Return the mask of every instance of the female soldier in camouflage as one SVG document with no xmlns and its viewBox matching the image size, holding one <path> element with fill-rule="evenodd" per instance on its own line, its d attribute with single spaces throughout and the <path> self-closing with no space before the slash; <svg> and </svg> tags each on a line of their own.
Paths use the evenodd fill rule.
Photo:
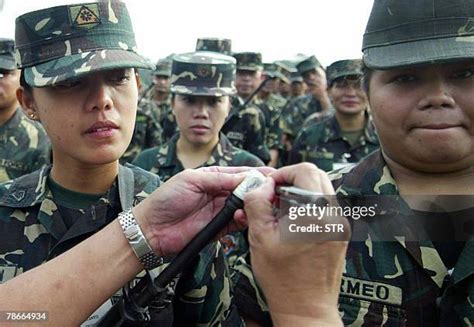
<svg viewBox="0 0 474 327">
<path fill-rule="evenodd" d="M 28 116 L 42 123 L 52 142 L 53 165 L 0 186 L 0 262 L 2 282 L 59 255 L 113 221 L 120 213 L 146 197 L 159 186 L 160 182 L 156 176 L 133 166 L 120 166 L 118 160 L 127 147 L 132 135 L 137 105 L 139 80 L 135 68 L 154 68 L 137 53 L 131 22 L 124 3 L 120 1 L 103 2 L 60 6 L 27 13 L 17 18 L 16 25 L 16 57 L 18 66 L 23 69 L 19 99 Z M 152 318 L 177 325 L 213 324 L 225 319 L 228 313 L 230 298 L 225 266 L 218 244 L 214 242 L 202 251 L 197 266 L 178 282 L 178 296 L 173 298 L 173 303 L 161 311 L 152 304 L 150 308 Z M 103 309 L 111 304 L 106 302 Z"/>
<path fill-rule="evenodd" d="M 165 181 L 184 169 L 215 165 L 224 166 L 262 166 L 263 162 L 255 156 L 244 150 L 235 147 L 230 142 L 220 131 L 230 110 L 230 96 L 235 94 L 234 80 L 235 76 L 235 59 L 229 56 L 212 52 L 197 52 L 174 56 L 171 77 L 172 107 L 180 133 L 175 135 L 170 141 L 161 146 L 146 150 L 137 157 L 133 163 L 138 166 L 159 175 L 161 179 Z"/>
</svg>

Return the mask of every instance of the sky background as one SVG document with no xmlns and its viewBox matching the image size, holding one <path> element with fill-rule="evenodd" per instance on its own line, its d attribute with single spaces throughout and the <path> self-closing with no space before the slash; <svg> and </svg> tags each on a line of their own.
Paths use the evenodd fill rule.
<svg viewBox="0 0 474 327">
<path fill-rule="evenodd" d="M 361 57 L 362 37 L 372 4 L 373 0 L 205 0 L 125 0 L 131 16 L 140 53 L 155 61 L 170 54 L 194 51 L 197 37 L 212 37 L 231 38 L 233 52 L 248 51 L 257 51 L 262 53 L 264 62 L 286 59 L 293 59 L 298 54 L 315 55 L 325 67 L 336 60 Z M 3 7 L 0 13 L 0 37 L 14 38 L 14 21 L 17 16 L 30 11 L 68 3 L 92 2 L 91 1 L 63 0 L 3 0 Z"/>
</svg>

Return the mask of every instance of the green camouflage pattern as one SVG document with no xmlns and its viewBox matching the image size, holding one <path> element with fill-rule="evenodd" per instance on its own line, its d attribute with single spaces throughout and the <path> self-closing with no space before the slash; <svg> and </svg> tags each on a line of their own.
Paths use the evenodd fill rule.
<svg viewBox="0 0 474 327">
<path fill-rule="evenodd" d="M 292 68 L 286 65 L 282 62 L 277 62 L 279 61 L 275 62 L 277 70 L 280 74 L 281 78 L 280 76 L 281 81 L 287 84 L 290 84 L 291 82 L 290 80 Z"/>
<path fill-rule="evenodd" d="M 276 78 L 280 79 L 280 80 L 285 78 L 285 77 L 282 73 L 280 68 L 279 70 L 279 66 L 275 63 L 264 63 L 263 65 L 263 69 L 264 75 L 268 76 L 271 78 Z"/>
<path fill-rule="evenodd" d="M 14 40 L 10 39 L 0 38 L 0 69 L 8 70 L 12 70 L 16 69 L 15 61 L 14 56 Z"/>
<path fill-rule="evenodd" d="M 364 35 L 362 48 L 363 52 L 363 59 L 366 66 L 373 69 L 386 69 L 441 62 L 455 61 L 474 58 L 474 44 L 472 40 L 474 36 L 472 25 L 474 14 L 474 2 L 461 0 L 396 1 L 388 0 L 379 0 L 374 2 Z"/>
<path fill-rule="evenodd" d="M 327 83 L 328 87 L 331 87 L 334 81 L 339 78 L 347 76 L 358 76 L 362 77 L 362 63 L 361 59 L 350 59 L 348 60 L 343 60 L 337 61 L 328 66 L 326 70 Z"/>
<path fill-rule="evenodd" d="M 255 106 L 259 108 L 263 114 L 265 120 L 266 132 L 266 137 L 265 142 L 268 149 L 277 149 L 277 150 L 282 148 L 281 141 L 280 117 L 281 115 L 280 106 L 287 102 L 283 98 L 275 94 L 270 94 L 267 99 L 263 100 L 259 98 L 254 98 L 250 105 Z M 277 103 L 279 107 L 276 106 Z"/>
<path fill-rule="evenodd" d="M 15 39 L 15 58 L 18 67 L 24 69 L 26 82 L 33 87 L 42 87 L 55 84 L 72 78 L 76 78 L 94 71 L 118 68 L 133 68 L 154 69 L 154 65 L 146 59 L 138 54 L 132 26 L 126 6 L 122 1 L 103 1 L 95 3 L 89 3 L 59 6 L 30 12 L 20 16 L 16 19 Z"/>
<path fill-rule="evenodd" d="M 179 138 L 179 133 L 172 137 L 170 141 L 161 146 L 146 150 L 139 155 L 133 162 L 133 164 L 144 169 L 160 176 L 161 180 L 166 181 L 173 176 L 185 169 L 177 156 L 176 146 Z M 219 143 L 215 146 L 209 159 L 200 167 L 217 166 L 247 166 L 254 167 L 263 166 L 263 162 L 259 158 L 244 150 L 237 148 L 221 133 L 219 136 Z"/>
<path fill-rule="evenodd" d="M 222 96 L 229 96 L 236 94 L 235 81 L 235 74 L 236 68 L 235 63 L 235 59 L 229 56 L 213 52 L 203 51 L 198 52 L 175 55 L 173 59 L 171 81 L 171 92 L 177 94 L 185 95 Z"/>
<path fill-rule="evenodd" d="M 179 130 L 175 116 L 170 105 L 165 111 L 164 109 L 160 119 L 160 124 L 163 128 L 163 132 L 162 137 L 163 143 L 169 141 L 173 136 L 174 135 L 179 132 Z"/>
<path fill-rule="evenodd" d="M 0 282 L 4 282 L 61 254 L 113 221 L 122 210 L 117 182 L 93 205 L 85 209 L 74 209 L 58 204 L 49 188 L 47 181 L 51 167 L 48 166 L 33 173 L 0 185 Z M 216 326 L 227 322 L 232 325 L 240 325 L 240 320 L 235 314 L 231 315 L 231 289 L 229 276 L 220 243 L 214 241 L 201 251 L 195 265 L 179 279 L 176 288 L 176 293 L 172 298 L 172 305 L 163 310 L 151 307 L 152 325 L 181 326 Z M 140 202 L 161 185 L 158 177 L 137 167 L 126 165 L 133 177 L 133 182 L 128 176 L 124 182 L 133 184 L 133 204 Z M 159 267 L 152 271 L 163 268 Z"/>
<path fill-rule="evenodd" d="M 373 325 L 396 326 L 472 326 L 474 322 L 474 267 L 473 263 L 474 253 L 474 240 L 466 242 L 463 250 L 450 275 L 432 242 L 427 240 L 405 242 L 419 226 L 415 225 L 417 219 L 404 219 L 402 213 L 411 211 L 402 198 L 398 197 L 400 205 L 399 209 L 391 209 L 395 200 L 391 199 L 390 203 L 381 203 L 378 209 L 379 215 L 351 221 L 353 230 L 360 228 L 368 233 L 366 240 L 350 242 L 346 257 L 346 262 L 341 289 L 339 308 L 344 324 L 350 326 Z M 342 196 L 379 195 L 399 195 L 398 187 L 379 150 L 375 151 L 354 167 L 333 172 L 330 176 L 337 194 Z M 401 235 L 393 235 L 393 241 L 378 241 L 380 233 L 387 233 L 387 223 L 397 227 Z M 383 296 L 378 290 L 384 290 Z M 365 292 L 369 289 L 374 291 Z"/>
<path fill-rule="evenodd" d="M 208 51 L 220 53 L 230 56 L 232 55 L 231 46 L 232 48 L 232 43 L 230 39 L 222 38 L 198 38 L 196 45 L 196 51 Z"/>
<path fill-rule="evenodd" d="M 310 56 L 303 60 L 299 62 L 296 66 L 297 69 L 300 75 L 301 75 L 306 72 L 317 68 L 322 66 L 317 58 L 313 55 L 314 56 Z"/>
<path fill-rule="evenodd" d="M 171 77 L 171 72 L 172 60 L 165 58 L 166 59 L 161 59 L 157 62 L 156 67 L 154 71 L 154 75 L 161 76 Z"/>
<path fill-rule="evenodd" d="M 237 62 L 237 70 L 248 70 L 252 71 L 263 70 L 263 66 L 262 57 L 261 53 L 253 52 L 241 52 L 239 53 L 234 53 L 233 56 L 236 60 Z"/>
<path fill-rule="evenodd" d="M 10 120 L 0 127 L 0 182 L 4 182 L 32 172 L 49 163 L 50 159 L 50 141 L 41 124 L 26 117 L 20 108 L 18 108 Z"/>
<path fill-rule="evenodd" d="M 308 116 L 316 112 L 321 112 L 322 108 L 320 103 L 314 96 L 310 94 L 306 94 L 292 99 L 288 101 L 287 105 L 282 109 L 281 116 L 281 126 L 282 132 L 291 136 L 296 136 L 302 127 L 305 120 Z"/>
<path fill-rule="evenodd" d="M 291 70 L 290 81 L 292 83 L 297 82 L 301 83 L 305 82 L 304 81 L 301 75 L 297 70 L 293 70 L 292 72 Z"/>
<path fill-rule="evenodd" d="M 131 141 L 127 149 L 120 159 L 120 163 L 130 162 L 140 153 L 144 150 L 162 144 L 162 138 L 163 130 L 158 121 L 156 121 L 150 107 L 139 106 L 137 110 L 135 126 Z"/>
<path fill-rule="evenodd" d="M 235 96 L 232 100 L 232 107 L 225 123 L 221 130 L 234 146 L 247 151 L 259 157 L 264 163 L 268 163 L 270 160 L 270 153 L 266 143 L 267 139 L 266 132 L 266 125 L 265 118 L 261 110 L 255 106 L 249 106 L 242 108 L 243 103 L 241 99 Z"/>
<path fill-rule="evenodd" d="M 397 200 L 390 198 L 388 202 L 380 202 L 377 216 L 357 220 L 351 219 L 352 230 L 358 230 L 357 234 L 360 238 L 363 232 L 368 233 L 365 240 L 350 241 L 345 260 L 338 307 L 344 326 L 474 326 L 474 264 L 474 239 L 467 241 L 453 270 L 448 271 L 433 244 L 429 239 L 422 241 L 406 241 L 419 227 L 416 222 L 405 219 L 406 213 L 411 211 L 399 194 L 397 183 L 378 149 L 356 165 L 331 172 L 330 176 L 337 195 L 347 200 L 349 196 L 355 199 L 361 196 L 386 195 L 396 196 Z M 234 265 L 233 282 L 238 277 L 234 301 L 241 312 L 264 326 L 271 326 L 269 312 L 263 296 L 253 276 L 248 257 L 240 256 Z M 380 241 L 380 235 L 387 235 L 387 222 L 403 234 L 393 235 L 393 241 Z M 392 206 L 394 202 L 398 202 L 397 207 Z"/>
<path fill-rule="evenodd" d="M 359 162 L 364 157 L 375 150 L 379 148 L 379 143 L 375 128 L 368 114 L 366 116 L 366 123 L 363 133 L 355 144 L 351 144 L 343 135 L 335 115 L 334 114 L 319 123 L 313 124 L 301 130 L 294 143 L 290 154 L 289 163 L 294 164 L 302 162 L 312 162 L 321 169 L 326 171 L 330 171 L 336 168 L 335 165 L 341 166 Z"/>
<path fill-rule="evenodd" d="M 317 112 L 310 115 L 304 120 L 302 128 L 303 129 L 309 126 L 322 121 L 333 115 L 335 111 L 333 110 L 328 110 L 330 111 Z"/>
</svg>

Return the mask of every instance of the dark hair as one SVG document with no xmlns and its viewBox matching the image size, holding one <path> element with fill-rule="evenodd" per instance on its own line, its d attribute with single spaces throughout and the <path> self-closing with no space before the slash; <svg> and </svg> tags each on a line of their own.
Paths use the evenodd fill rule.
<svg viewBox="0 0 474 327">
<path fill-rule="evenodd" d="M 363 73 L 362 83 L 363 89 L 367 95 L 369 94 L 369 90 L 370 80 L 372 76 L 373 71 L 374 70 L 368 67 L 362 62 L 362 75 Z"/>
<path fill-rule="evenodd" d="M 20 86 L 23 87 L 24 91 L 29 94 L 31 95 L 32 93 L 33 88 L 28 84 L 27 83 L 24 74 L 24 70 L 21 70 L 20 79 Z"/>
</svg>

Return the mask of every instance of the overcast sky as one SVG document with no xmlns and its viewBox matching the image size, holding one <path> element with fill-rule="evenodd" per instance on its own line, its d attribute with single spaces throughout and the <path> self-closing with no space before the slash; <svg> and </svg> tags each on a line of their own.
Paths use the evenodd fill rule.
<svg viewBox="0 0 474 327">
<path fill-rule="evenodd" d="M 219 37 L 232 39 L 232 51 L 260 51 L 265 62 L 294 58 L 297 53 L 316 55 L 323 65 L 328 65 L 335 60 L 361 57 L 362 37 L 372 4 L 373 0 L 184 0 L 125 0 L 131 15 L 140 52 L 154 61 L 169 54 L 194 51 L 197 37 Z M 0 13 L 0 37 L 14 37 L 14 21 L 17 16 L 26 12 L 67 3 L 92 2 L 72 0 L 4 0 L 3 9 Z"/>
</svg>

